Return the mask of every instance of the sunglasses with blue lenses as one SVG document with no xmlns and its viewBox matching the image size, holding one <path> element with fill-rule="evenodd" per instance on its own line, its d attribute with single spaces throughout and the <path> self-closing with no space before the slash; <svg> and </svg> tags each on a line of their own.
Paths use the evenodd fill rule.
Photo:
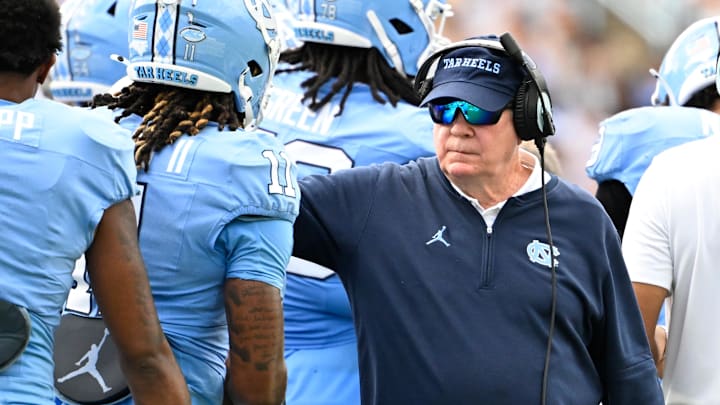
<svg viewBox="0 0 720 405">
<path fill-rule="evenodd" d="M 430 103 L 429 108 L 430 116 L 435 123 L 448 125 L 452 123 L 457 115 L 458 111 L 462 112 L 465 119 L 470 125 L 492 125 L 498 122 L 503 111 L 502 109 L 498 111 L 487 111 L 468 102 L 459 100 L 443 104 L 436 104 Z"/>
</svg>

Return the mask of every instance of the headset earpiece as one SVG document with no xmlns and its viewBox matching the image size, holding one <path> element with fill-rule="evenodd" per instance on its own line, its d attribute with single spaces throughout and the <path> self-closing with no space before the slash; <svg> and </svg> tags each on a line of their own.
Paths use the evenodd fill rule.
<svg viewBox="0 0 720 405">
<path fill-rule="evenodd" d="M 531 80 L 525 80 L 518 89 L 513 102 L 513 121 L 515 129 L 519 137 L 524 141 L 534 140 L 545 136 L 543 129 L 545 125 L 542 109 L 540 102 L 540 95 L 536 86 L 534 86 Z"/>
<path fill-rule="evenodd" d="M 517 135 L 524 141 L 526 141 L 535 139 L 535 131 L 532 131 L 532 126 L 527 125 L 528 123 L 527 118 L 528 118 L 526 113 L 528 108 L 528 93 L 531 92 L 529 83 L 526 79 L 518 89 L 513 101 L 513 122 Z"/>
</svg>

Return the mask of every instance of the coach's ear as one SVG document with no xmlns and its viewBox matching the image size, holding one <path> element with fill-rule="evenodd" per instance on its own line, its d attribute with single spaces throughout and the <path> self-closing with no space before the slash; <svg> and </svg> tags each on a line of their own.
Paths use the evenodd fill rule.
<svg viewBox="0 0 720 405">
<path fill-rule="evenodd" d="M 55 54 L 52 54 L 48 61 L 42 64 L 38 68 L 37 73 L 37 77 L 36 79 L 38 84 L 43 84 L 47 78 L 49 74 L 50 70 L 55 63 L 57 58 Z"/>
</svg>

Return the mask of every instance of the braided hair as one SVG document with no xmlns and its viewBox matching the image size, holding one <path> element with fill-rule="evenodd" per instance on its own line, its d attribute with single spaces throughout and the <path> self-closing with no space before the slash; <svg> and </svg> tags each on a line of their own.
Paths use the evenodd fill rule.
<svg viewBox="0 0 720 405">
<path fill-rule="evenodd" d="M 141 116 L 142 122 L 132 135 L 135 145 L 135 159 L 137 167 L 148 170 L 151 154 L 172 143 L 183 134 L 195 135 L 211 121 L 216 122 L 220 131 L 227 126 L 232 132 L 240 128 L 245 114 L 236 112 L 234 99 L 232 93 L 220 93 L 195 90 L 166 85 L 135 82 L 115 95 L 107 94 L 95 95 L 91 107 L 106 106 L 111 109 L 123 109 L 122 113 L 114 120 L 118 121 L 133 114 Z"/>
<path fill-rule="evenodd" d="M 369 85 L 373 99 L 382 104 L 389 101 L 394 107 L 401 99 L 413 105 L 419 105 L 421 100 L 413 89 L 411 79 L 400 73 L 389 65 L 379 51 L 374 48 L 361 48 L 306 42 L 301 47 L 283 52 L 280 57 L 280 61 L 288 63 L 293 66 L 286 69 L 278 69 L 276 74 L 299 71 L 310 71 L 317 74 L 302 82 L 301 86 L 306 89 L 304 94 L 303 101 L 310 100 L 309 108 L 314 111 L 319 110 L 344 89 L 340 103 L 340 108 L 337 115 L 342 114 L 346 100 L 349 96 L 355 82 L 361 82 Z M 331 89 L 326 95 L 319 99 L 319 89 L 327 83 L 332 83 Z M 385 98 L 380 94 L 384 92 Z"/>
</svg>

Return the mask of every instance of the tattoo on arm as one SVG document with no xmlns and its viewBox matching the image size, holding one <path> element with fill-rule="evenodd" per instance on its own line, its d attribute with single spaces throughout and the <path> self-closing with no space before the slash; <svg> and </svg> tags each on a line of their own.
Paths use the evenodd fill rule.
<svg viewBox="0 0 720 405">
<path fill-rule="evenodd" d="M 231 343 L 231 353 L 244 363 L 253 366 L 256 371 L 268 371 L 282 354 L 283 333 L 282 314 L 282 309 L 279 292 L 276 288 L 260 282 L 236 280 L 229 280 L 226 289 L 226 303 Z"/>
</svg>

